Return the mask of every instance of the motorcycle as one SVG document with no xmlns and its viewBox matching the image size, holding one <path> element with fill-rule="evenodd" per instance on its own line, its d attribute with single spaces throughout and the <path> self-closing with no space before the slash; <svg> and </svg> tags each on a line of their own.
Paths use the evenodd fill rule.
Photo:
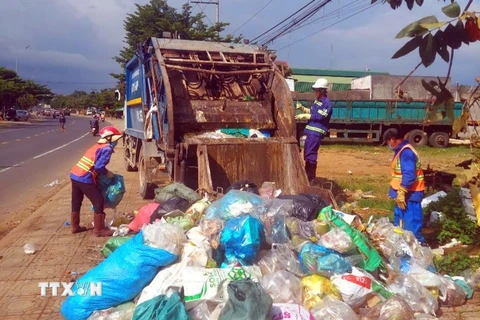
<svg viewBox="0 0 480 320">
<path fill-rule="evenodd" d="M 91 128 L 90 133 L 94 136 L 96 136 L 98 134 L 99 130 L 99 128 L 94 126 L 91 126 Z"/>
</svg>

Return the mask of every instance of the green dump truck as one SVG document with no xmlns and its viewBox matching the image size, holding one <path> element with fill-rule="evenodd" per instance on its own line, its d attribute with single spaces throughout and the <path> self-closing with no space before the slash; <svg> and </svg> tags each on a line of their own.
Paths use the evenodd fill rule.
<svg viewBox="0 0 480 320">
<path fill-rule="evenodd" d="M 427 102 L 421 101 L 410 102 L 390 100 L 356 100 L 352 101 L 342 100 L 332 100 L 333 112 L 330 124 L 330 130 L 326 141 L 370 143 L 381 143 L 385 134 L 389 129 L 396 128 L 409 133 L 405 136 L 413 146 L 423 146 L 428 145 L 439 148 L 448 146 L 452 130 L 453 120 L 440 113 L 432 115 L 427 106 Z M 301 138 L 307 121 L 297 121 L 297 137 Z M 454 110 L 455 119 L 462 114 L 463 103 L 454 103 Z M 312 101 L 298 100 L 305 106 L 309 107 Z"/>
</svg>

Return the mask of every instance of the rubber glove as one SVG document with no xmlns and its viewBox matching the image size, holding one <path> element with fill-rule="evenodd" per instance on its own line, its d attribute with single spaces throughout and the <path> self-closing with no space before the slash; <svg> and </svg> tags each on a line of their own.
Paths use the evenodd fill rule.
<svg viewBox="0 0 480 320">
<path fill-rule="evenodd" d="M 309 113 L 311 111 L 308 108 L 304 107 L 301 103 L 297 102 L 296 105 L 296 109 L 299 110 L 300 110 L 305 113 Z"/>
<path fill-rule="evenodd" d="M 405 198 L 408 191 L 404 187 L 400 186 L 399 190 L 397 192 L 397 196 L 396 201 L 395 199 L 397 205 L 400 209 L 405 210 L 406 208 L 406 200 Z"/>
<path fill-rule="evenodd" d="M 113 172 L 109 171 L 110 170 L 107 170 L 107 174 L 106 174 L 108 178 L 114 178 L 114 176 Z"/>
<path fill-rule="evenodd" d="M 298 120 L 310 120 L 311 118 L 311 114 L 299 114 L 295 116 L 295 119 Z"/>
</svg>

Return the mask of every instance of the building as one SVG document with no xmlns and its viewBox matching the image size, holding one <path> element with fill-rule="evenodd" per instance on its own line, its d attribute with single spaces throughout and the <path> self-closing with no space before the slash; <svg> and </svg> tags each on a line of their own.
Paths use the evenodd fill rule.
<svg viewBox="0 0 480 320">
<path fill-rule="evenodd" d="M 370 100 L 388 100 L 395 99 L 395 88 L 407 77 L 403 75 L 384 75 L 377 74 L 373 75 L 369 75 L 361 78 L 353 79 L 351 82 L 351 90 L 369 90 L 370 94 Z M 422 80 L 428 82 L 433 81 L 438 82 L 438 77 L 411 76 L 401 85 L 400 89 L 404 92 L 408 92 L 408 96 L 415 100 L 423 100 L 430 99 L 431 95 L 422 85 Z M 450 87 L 450 79 L 447 84 L 447 86 L 454 95 L 455 93 L 455 89 Z M 439 79 L 443 82 L 445 81 L 445 77 Z"/>
<path fill-rule="evenodd" d="M 366 71 L 355 71 L 343 70 L 321 69 L 294 68 L 290 68 L 291 72 L 290 78 L 294 79 L 295 83 L 294 87 L 296 92 L 310 92 L 313 84 L 318 78 L 323 78 L 327 79 L 330 85 L 330 91 L 337 91 L 350 90 L 352 80 L 371 75 L 389 75 L 389 73 Z"/>
</svg>

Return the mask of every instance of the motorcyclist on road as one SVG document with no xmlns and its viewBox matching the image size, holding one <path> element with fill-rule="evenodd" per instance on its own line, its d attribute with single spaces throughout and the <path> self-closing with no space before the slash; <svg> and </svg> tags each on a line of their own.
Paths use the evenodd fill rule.
<svg viewBox="0 0 480 320">
<path fill-rule="evenodd" d="M 61 131 L 64 132 L 65 132 L 65 128 L 66 118 L 63 112 L 61 114 L 60 112 L 59 122 L 61 126 Z"/>
<path fill-rule="evenodd" d="M 99 121 L 95 114 L 92 119 L 90 121 L 90 127 L 95 129 L 96 132 L 100 131 L 99 130 Z"/>
</svg>

